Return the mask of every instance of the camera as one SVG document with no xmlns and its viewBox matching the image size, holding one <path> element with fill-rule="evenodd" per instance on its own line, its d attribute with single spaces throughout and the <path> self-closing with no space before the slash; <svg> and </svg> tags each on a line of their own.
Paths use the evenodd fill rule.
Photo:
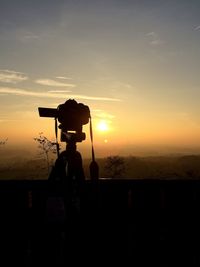
<svg viewBox="0 0 200 267">
<path fill-rule="evenodd" d="M 56 108 L 58 109 L 50 108 L 44 108 L 40 107 L 38 108 L 40 117 L 50 117 L 54 118 L 60 123 L 59 128 L 60 130 L 61 128 L 61 142 L 70 142 L 68 141 L 77 142 L 81 142 L 86 139 L 85 138 L 85 133 L 82 132 L 82 126 L 88 123 L 90 118 L 90 112 L 89 107 L 81 103 L 77 103 L 74 99 L 70 99 L 65 102 L 66 103 L 61 104 Z"/>
</svg>

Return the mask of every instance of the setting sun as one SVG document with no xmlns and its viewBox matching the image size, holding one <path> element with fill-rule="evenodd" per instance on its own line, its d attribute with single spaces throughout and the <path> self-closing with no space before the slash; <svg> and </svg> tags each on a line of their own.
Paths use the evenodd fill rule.
<svg viewBox="0 0 200 267">
<path fill-rule="evenodd" d="M 102 132 L 108 131 L 108 123 L 107 125 L 106 121 L 100 121 L 97 125 L 97 129 Z"/>
</svg>

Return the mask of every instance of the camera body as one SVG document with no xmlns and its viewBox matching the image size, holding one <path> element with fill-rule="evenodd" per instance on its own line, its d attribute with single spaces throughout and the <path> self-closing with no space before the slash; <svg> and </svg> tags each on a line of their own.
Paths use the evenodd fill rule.
<svg viewBox="0 0 200 267">
<path fill-rule="evenodd" d="M 38 107 L 40 117 L 51 117 L 57 119 L 60 124 L 58 129 L 61 129 L 61 142 L 70 142 L 68 141 L 77 142 L 81 142 L 86 139 L 85 138 L 85 133 L 82 132 L 82 126 L 88 123 L 89 121 L 90 116 L 90 112 L 89 107 L 81 103 L 78 103 L 74 100 L 70 99 L 65 102 L 66 103 L 61 104 L 56 108 L 58 109 L 48 108 L 44 108 Z"/>
</svg>

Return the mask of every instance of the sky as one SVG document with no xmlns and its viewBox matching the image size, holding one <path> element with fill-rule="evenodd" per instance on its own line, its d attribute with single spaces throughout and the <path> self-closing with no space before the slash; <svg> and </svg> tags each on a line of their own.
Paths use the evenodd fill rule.
<svg viewBox="0 0 200 267">
<path fill-rule="evenodd" d="M 89 106 L 92 114 L 94 131 L 94 139 L 98 155 L 118 154 L 134 154 L 134 148 L 154 147 L 158 150 L 167 147 L 183 149 L 187 147 L 200 148 L 200 112 L 199 108 L 200 90 L 200 77 L 199 73 L 200 65 L 200 2 L 196 0 L 170 0 L 166 1 L 146 0 L 100 1 L 94 0 L 74 1 L 62 0 L 53 1 L 41 0 L 0 0 L 0 141 L 8 139 L 8 145 L 34 146 L 33 138 L 41 131 L 50 139 L 54 138 L 54 124 L 53 119 L 39 118 L 37 107 L 50 107 L 55 108 L 68 99 L 74 99 Z M 85 148 L 89 146 L 89 125 L 84 127 L 88 139 L 79 145 Z"/>
</svg>

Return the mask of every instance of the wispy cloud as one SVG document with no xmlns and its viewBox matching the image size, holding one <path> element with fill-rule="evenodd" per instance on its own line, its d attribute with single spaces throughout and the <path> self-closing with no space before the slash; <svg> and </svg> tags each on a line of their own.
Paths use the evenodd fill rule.
<svg viewBox="0 0 200 267">
<path fill-rule="evenodd" d="M 160 39 L 155 39 L 157 40 L 153 40 L 149 43 L 154 46 L 158 46 L 164 44 L 164 43 L 165 42 Z"/>
<path fill-rule="evenodd" d="M 57 76 L 56 79 L 69 80 L 71 80 L 73 78 L 61 76 Z"/>
<path fill-rule="evenodd" d="M 93 111 L 95 116 L 99 118 L 106 119 L 111 119 L 115 118 L 115 116 L 104 111 L 99 109 L 94 109 Z"/>
<path fill-rule="evenodd" d="M 200 25 L 199 25 L 195 27 L 194 30 L 200 30 Z"/>
<path fill-rule="evenodd" d="M 65 87 L 73 87 L 77 86 L 75 84 L 71 84 L 57 81 L 50 79 L 38 79 L 34 82 L 41 85 L 50 86 Z"/>
<path fill-rule="evenodd" d="M 29 30 L 25 29 L 18 29 L 14 32 L 15 34 L 15 38 L 21 42 L 26 43 L 27 43 L 39 40 L 40 38 L 41 37 L 37 34 Z"/>
<path fill-rule="evenodd" d="M 146 35 L 150 40 L 149 44 L 153 46 L 159 46 L 165 43 L 159 36 L 157 33 L 152 31 L 152 32 L 147 33 Z"/>
<path fill-rule="evenodd" d="M 92 96 L 73 94 L 56 93 L 44 92 L 39 92 L 24 90 L 25 89 L 14 88 L 0 87 L 0 94 L 9 94 L 21 96 L 37 97 L 48 98 L 54 98 L 65 99 L 69 98 L 87 100 L 106 101 L 121 101 L 120 99 L 114 98 L 104 97 Z"/>
<path fill-rule="evenodd" d="M 9 83 L 15 84 L 23 81 L 28 80 L 28 75 L 27 77 L 24 73 L 18 72 L 11 70 L 0 70 L 0 82 Z"/>
<path fill-rule="evenodd" d="M 49 90 L 48 93 L 68 93 L 72 91 L 69 90 Z"/>
<path fill-rule="evenodd" d="M 157 34 L 156 33 L 152 31 L 152 32 L 147 33 L 146 36 L 150 36 L 156 38 L 157 36 Z"/>
<path fill-rule="evenodd" d="M 34 34 L 31 32 L 27 32 L 22 36 L 22 40 L 25 41 L 34 40 L 39 39 L 39 35 Z"/>
</svg>

